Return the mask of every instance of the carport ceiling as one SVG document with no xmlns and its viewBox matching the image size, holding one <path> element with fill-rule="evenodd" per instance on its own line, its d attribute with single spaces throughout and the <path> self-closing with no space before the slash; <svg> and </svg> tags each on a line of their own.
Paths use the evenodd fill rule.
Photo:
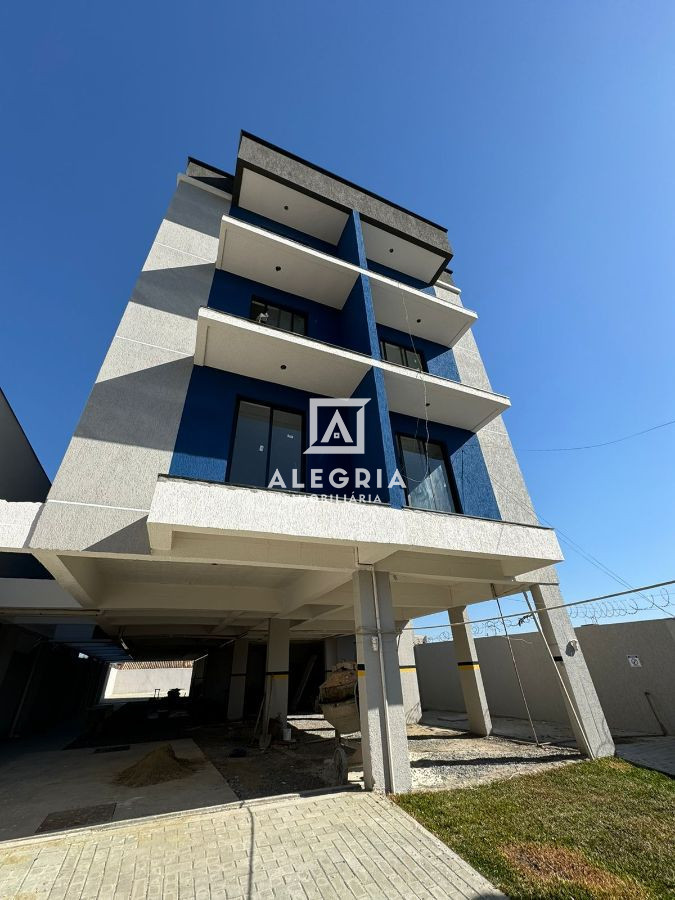
<svg viewBox="0 0 675 900">
<path fill-rule="evenodd" d="M 289 586 L 303 571 L 294 569 L 232 565 L 216 563 L 189 563 L 177 561 L 103 558 L 95 561 L 96 570 L 105 586 L 123 583 L 147 583 L 183 585 L 198 584 L 202 585 L 245 586 L 255 586 L 271 588 L 283 588 Z"/>
</svg>

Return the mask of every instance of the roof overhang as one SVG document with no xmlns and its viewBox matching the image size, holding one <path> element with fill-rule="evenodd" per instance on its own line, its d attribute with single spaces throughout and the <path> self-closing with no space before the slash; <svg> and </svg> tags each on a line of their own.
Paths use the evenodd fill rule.
<svg viewBox="0 0 675 900">
<path fill-rule="evenodd" d="M 445 228 L 249 133 L 242 131 L 237 161 L 233 199 L 241 206 L 333 243 L 337 243 L 341 215 L 346 217 L 351 209 L 358 211 L 364 223 L 364 238 L 368 258 L 428 283 L 433 283 L 453 256 Z M 306 203 L 301 196 L 309 198 Z"/>
</svg>

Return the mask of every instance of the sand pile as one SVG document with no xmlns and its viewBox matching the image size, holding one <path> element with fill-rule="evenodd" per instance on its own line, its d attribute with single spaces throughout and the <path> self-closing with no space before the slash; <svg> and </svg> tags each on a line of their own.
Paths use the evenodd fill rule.
<svg viewBox="0 0 675 900">
<path fill-rule="evenodd" d="M 170 744 L 166 744 L 153 750 L 129 767 L 121 771 L 114 779 L 116 783 L 131 787 L 140 787 L 188 777 L 194 770 L 197 765 L 194 761 L 178 758 Z"/>
</svg>

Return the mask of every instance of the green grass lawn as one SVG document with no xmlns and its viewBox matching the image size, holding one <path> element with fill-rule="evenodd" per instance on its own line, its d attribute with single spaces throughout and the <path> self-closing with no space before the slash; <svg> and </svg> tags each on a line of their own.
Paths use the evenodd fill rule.
<svg viewBox="0 0 675 900">
<path fill-rule="evenodd" d="M 560 898 L 565 900 L 675 898 L 675 782 L 666 776 L 636 767 L 615 758 L 572 764 L 546 772 L 474 787 L 449 791 L 412 793 L 395 797 L 398 804 L 512 898 Z"/>
</svg>

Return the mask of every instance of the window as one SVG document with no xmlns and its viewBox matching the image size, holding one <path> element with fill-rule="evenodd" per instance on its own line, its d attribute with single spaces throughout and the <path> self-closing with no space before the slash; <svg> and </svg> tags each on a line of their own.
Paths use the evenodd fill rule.
<svg viewBox="0 0 675 900">
<path fill-rule="evenodd" d="M 277 468 L 287 487 L 291 488 L 293 469 L 296 469 L 300 480 L 303 460 L 302 449 L 303 421 L 302 414 L 247 401 L 241 400 L 238 408 L 229 477 L 230 483 L 261 487 L 267 487 Z"/>
<path fill-rule="evenodd" d="M 251 304 L 250 319 L 261 324 L 302 335 L 307 335 L 307 320 L 304 314 L 280 307 L 253 297 Z"/>
<path fill-rule="evenodd" d="M 406 436 L 399 435 L 398 440 L 400 457 L 404 471 L 403 475 L 407 488 L 408 505 L 415 508 L 452 513 L 458 511 L 458 504 L 455 499 L 451 476 L 446 466 L 443 450 L 439 443 Z"/>
<path fill-rule="evenodd" d="M 425 371 L 425 367 L 421 353 L 382 339 L 380 343 L 382 358 L 389 362 L 420 371 Z"/>
</svg>

